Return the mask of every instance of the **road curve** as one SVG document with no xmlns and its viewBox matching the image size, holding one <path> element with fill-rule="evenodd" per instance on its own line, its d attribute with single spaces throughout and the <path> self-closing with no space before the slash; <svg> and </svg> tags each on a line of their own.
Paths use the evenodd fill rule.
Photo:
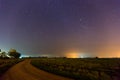
<svg viewBox="0 0 120 80">
<path fill-rule="evenodd" d="M 3 79 L 0 79 L 1 80 L 73 80 L 68 78 L 67 78 L 56 75 L 46 72 L 42 70 L 40 70 L 36 68 L 30 64 L 30 60 L 26 60 L 24 61 L 19 63 L 14 66 L 8 70 L 2 78 Z"/>
</svg>

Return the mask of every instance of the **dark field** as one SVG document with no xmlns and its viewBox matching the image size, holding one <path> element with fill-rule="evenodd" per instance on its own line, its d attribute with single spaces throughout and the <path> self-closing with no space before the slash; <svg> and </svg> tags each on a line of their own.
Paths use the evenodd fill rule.
<svg viewBox="0 0 120 80">
<path fill-rule="evenodd" d="M 4 76 L 3 78 L 0 78 L 0 80 L 35 80 L 120 80 L 120 76 L 119 78 L 120 72 L 120 59 L 118 58 L 34 58 L 36 59 L 33 58 L 29 59 L 4 59 L 6 60 L 2 59 L 0 61 L 0 71 L 1 77 Z M 13 74 L 14 73 L 16 74 Z"/>
<path fill-rule="evenodd" d="M 36 59 L 31 61 L 31 64 L 38 68 L 55 74 L 71 78 L 77 80 L 119 80 L 117 76 L 119 76 L 120 72 L 120 59 L 116 58 L 109 59 L 105 58 L 100 58 L 102 59 L 97 58 L 79 59 L 57 58 L 42 58 L 40 59 Z"/>
<path fill-rule="evenodd" d="M 0 59 L 0 76 L 2 76 L 4 72 L 6 72 L 9 68 L 18 63 L 24 60 L 20 59 Z"/>
</svg>

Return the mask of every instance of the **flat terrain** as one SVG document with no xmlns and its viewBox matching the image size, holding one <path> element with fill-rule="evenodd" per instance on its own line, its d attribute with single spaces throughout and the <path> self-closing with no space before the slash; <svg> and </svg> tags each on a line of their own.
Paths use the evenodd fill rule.
<svg viewBox="0 0 120 80">
<path fill-rule="evenodd" d="M 26 60 L 24 61 L 19 63 L 14 66 L 8 70 L 5 74 L 0 80 L 73 80 L 68 78 L 67 78 L 52 74 L 38 69 L 34 67 L 30 64 L 30 60 Z"/>
</svg>

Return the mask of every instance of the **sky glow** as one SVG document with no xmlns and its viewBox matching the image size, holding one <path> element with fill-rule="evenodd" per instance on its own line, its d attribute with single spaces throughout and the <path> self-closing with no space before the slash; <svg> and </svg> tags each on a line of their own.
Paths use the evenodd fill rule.
<svg viewBox="0 0 120 80">
<path fill-rule="evenodd" d="M 103 57 L 120 57 L 120 35 L 119 37 L 120 31 L 120 0 L 0 0 L 0 48 L 8 52 L 10 48 L 14 48 L 20 52 L 24 55 L 37 56 L 43 55 L 58 56 L 64 56 L 79 57 L 79 53 L 86 53 L 89 55 Z"/>
</svg>

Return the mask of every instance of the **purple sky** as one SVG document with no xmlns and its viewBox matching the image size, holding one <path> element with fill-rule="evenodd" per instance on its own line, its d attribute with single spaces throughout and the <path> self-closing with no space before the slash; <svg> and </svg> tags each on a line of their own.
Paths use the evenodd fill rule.
<svg viewBox="0 0 120 80">
<path fill-rule="evenodd" d="M 24 55 L 31 55 L 35 56 L 40 55 L 45 55 L 64 56 L 70 53 L 75 52 L 79 54 L 83 53 L 95 56 L 106 57 L 120 57 L 120 35 L 119 37 L 120 31 L 120 0 L 0 0 L 0 48 L 7 51 L 11 48 L 15 48 L 16 49 Z"/>
</svg>

